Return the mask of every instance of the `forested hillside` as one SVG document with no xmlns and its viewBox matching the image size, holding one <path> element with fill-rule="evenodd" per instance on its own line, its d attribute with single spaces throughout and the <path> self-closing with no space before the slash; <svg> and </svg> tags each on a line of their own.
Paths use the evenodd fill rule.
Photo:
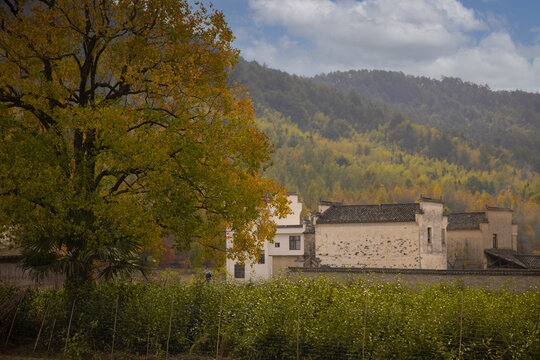
<svg viewBox="0 0 540 360">
<path fill-rule="evenodd" d="M 534 94 L 521 91 L 492 91 L 487 87 L 463 81 L 457 78 L 444 78 L 437 80 L 421 77 L 409 76 L 399 72 L 359 70 L 361 71 L 336 72 L 314 77 L 315 81 L 329 85 L 343 91 L 354 91 L 364 98 L 383 104 L 412 118 L 417 122 L 440 129 L 451 134 L 458 134 L 462 137 L 504 147 L 509 150 L 518 166 L 540 171 L 540 94 Z"/>
<path fill-rule="evenodd" d="M 439 130 L 435 127 L 422 125 L 415 117 L 407 117 L 385 106 L 359 96 L 354 90 L 345 93 L 325 84 L 317 83 L 310 79 L 293 76 L 283 72 L 263 67 L 254 62 L 241 61 L 231 79 L 247 87 L 256 106 L 275 110 L 288 117 L 292 123 L 298 126 L 300 130 L 319 134 L 328 139 L 350 138 L 354 133 L 378 130 L 383 133 L 385 141 L 396 144 L 406 152 L 449 161 L 471 168 L 479 168 L 490 170 L 501 164 L 508 164 L 520 168 L 512 152 L 496 143 L 474 141 L 462 135 L 458 131 Z"/>
<path fill-rule="evenodd" d="M 265 175 L 278 179 L 289 191 L 299 191 L 308 209 L 315 209 L 320 199 L 343 201 L 347 203 L 380 203 L 414 201 L 421 194 L 434 197 L 442 196 L 448 209 L 452 211 L 481 210 L 487 205 L 511 207 L 520 226 L 520 243 L 523 251 L 540 250 L 540 174 L 527 166 L 521 166 L 510 149 L 492 143 L 473 140 L 454 132 L 444 131 L 422 124 L 414 118 L 368 100 L 351 91 L 346 93 L 326 85 L 243 61 L 230 78 L 247 87 L 256 109 L 259 125 L 275 145 L 274 164 Z"/>
</svg>

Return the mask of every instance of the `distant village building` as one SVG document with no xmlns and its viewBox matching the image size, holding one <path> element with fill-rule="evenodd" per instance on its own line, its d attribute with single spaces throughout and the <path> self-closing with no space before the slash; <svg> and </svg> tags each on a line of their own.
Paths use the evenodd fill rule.
<svg viewBox="0 0 540 360">
<path fill-rule="evenodd" d="M 274 219 L 278 225 L 274 243 L 265 242 L 261 256 L 256 262 L 238 263 L 228 259 L 226 266 L 231 278 L 242 280 L 265 279 L 293 268 L 297 271 L 312 268 L 326 268 L 325 273 L 345 268 L 356 269 L 409 269 L 413 270 L 482 269 L 540 269 L 540 255 L 522 254 L 517 253 L 518 227 L 512 220 L 512 210 L 487 206 L 485 211 L 445 214 L 442 200 L 422 197 L 415 203 L 368 205 L 345 205 L 341 203 L 324 201 L 319 204 L 319 211 L 301 221 L 302 203 L 296 193 L 289 195 L 292 212 L 286 219 Z"/>
<path fill-rule="evenodd" d="M 486 207 L 486 211 L 478 212 L 452 213 L 448 215 L 447 239 L 449 269 L 483 269 L 505 267 L 529 268 L 525 262 L 521 261 L 517 252 L 518 226 L 512 220 L 512 211 L 508 209 L 492 207 Z"/>
<path fill-rule="evenodd" d="M 290 206 L 292 211 L 286 218 L 280 219 L 274 219 L 277 225 L 276 235 L 273 243 L 266 241 L 263 247 L 263 252 L 257 262 L 246 261 L 243 265 L 228 258 L 225 266 L 230 277 L 241 280 L 260 279 L 265 279 L 270 278 L 273 274 L 278 274 L 284 271 L 289 267 L 300 267 L 304 266 L 304 240 L 306 228 L 306 224 L 301 221 L 302 203 L 297 194 L 289 194 L 288 198 L 291 202 Z"/>
<path fill-rule="evenodd" d="M 315 252 L 321 266 L 338 267 L 394 268 L 409 269 L 447 269 L 446 229 L 447 219 L 443 214 L 443 205 L 442 201 L 422 197 L 418 203 L 369 205 L 344 205 L 333 203 L 323 203 L 320 209 L 320 215 L 316 218 L 315 231 Z"/>
</svg>

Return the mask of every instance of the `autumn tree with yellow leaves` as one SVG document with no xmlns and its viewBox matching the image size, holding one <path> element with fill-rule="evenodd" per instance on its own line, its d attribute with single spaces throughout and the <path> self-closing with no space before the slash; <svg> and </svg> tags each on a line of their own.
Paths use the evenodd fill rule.
<svg viewBox="0 0 540 360">
<path fill-rule="evenodd" d="M 195 241 L 208 248 L 214 247 L 226 228 L 235 234 L 233 250 L 237 253 L 247 251 L 255 254 L 261 243 L 273 235 L 276 227 L 270 218 L 287 213 L 287 201 L 283 188 L 258 173 L 270 165 L 271 146 L 266 136 L 255 126 L 250 101 L 242 92 L 228 85 L 227 76 L 237 61 L 238 53 L 231 45 L 233 36 L 221 12 L 201 6 L 191 7 L 186 0 L 53 0 L 45 1 L 3 0 L 0 9 L 0 212 L 3 226 L 23 250 L 23 266 L 38 275 L 51 271 L 65 273 L 68 284 L 88 283 L 97 277 L 112 277 L 144 268 L 147 255 L 156 249 L 162 236 L 174 234 L 181 248 Z"/>
</svg>

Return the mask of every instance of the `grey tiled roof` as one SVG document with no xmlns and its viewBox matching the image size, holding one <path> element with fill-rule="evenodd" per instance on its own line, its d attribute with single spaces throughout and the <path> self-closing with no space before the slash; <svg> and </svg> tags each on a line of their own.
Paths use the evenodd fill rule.
<svg viewBox="0 0 540 360">
<path fill-rule="evenodd" d="M 528 254 L 521 254 L 514 256 L 518 259 L 526 265 L 527 265 L 527 268 L 532 269 L 540 269 L 540 255 Z"/>
<path fill-rule="evenodd" d="M 416 219 L 415 215 L 421 212 L 419 203 L 411 203 L 409 204 L 392 204 L 370 205 L 334 205 L 324 212 L 317 220 L 317 224 L 359 223 L 397 222 L 414 222 Z"/>
<path fill-rule="evenodd" d="M 522 268 L 528 268 L 528 266 L 522 261 L 517 257 L 519 256 L 515 250 L 509 249 L 505 249 L 489 248 L 491 249 L 486 249 L 483 251 L 487 254 L 500 259 L 505 260 L 505 261 L 516 265 Z"/>
<path fill-rule="evenodd" d="M 480 223 L 487 223 L 488 221 L 487 217 L 485 212 L 471 212 L 467 213 L 456 213 L 448 215 L 448 223 L 447 230 L 473 230 L 480 229 Z"/>
</svg>

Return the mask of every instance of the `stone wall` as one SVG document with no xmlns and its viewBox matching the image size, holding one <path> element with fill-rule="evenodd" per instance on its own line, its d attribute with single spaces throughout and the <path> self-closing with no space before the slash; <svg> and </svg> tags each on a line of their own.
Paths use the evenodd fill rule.
<svg viewBox="0 0 540 360">
<path fill-rule="evenodd" d="M 271 275 L 278 275 L 288 271 L 288 267 L 296 267 L 303 264 L 304 262 L 303 256 L 272 256 L 272 270 Z"/>
<path fill-rule="evenodd" d="M 304 267 L 318 267 L 318 262 L 316 257 L 315 240 L 315 231 L 311 232 L 304 232 Z"/>
<path fill-rule="evenodd" d="M 372 282 L 393 283 L 402 283 L 414 287 L 444 283 L 457 283 L 467 287 L 478 288 L 483 288 L 494 290 L 506 287 L 517 292 L 532 291 L 536 292 L 540 291 L 540 271 L 536 270 L 435 270 L 413 269 L 362 269 L 354 268 L 350 269 L 342 268 L 289 268 L 288 276 L 305 276 L 309 277 L 326 276 L 334 277 L 345 280 L 353 280 L 359 278 Z"/>
</svg>

